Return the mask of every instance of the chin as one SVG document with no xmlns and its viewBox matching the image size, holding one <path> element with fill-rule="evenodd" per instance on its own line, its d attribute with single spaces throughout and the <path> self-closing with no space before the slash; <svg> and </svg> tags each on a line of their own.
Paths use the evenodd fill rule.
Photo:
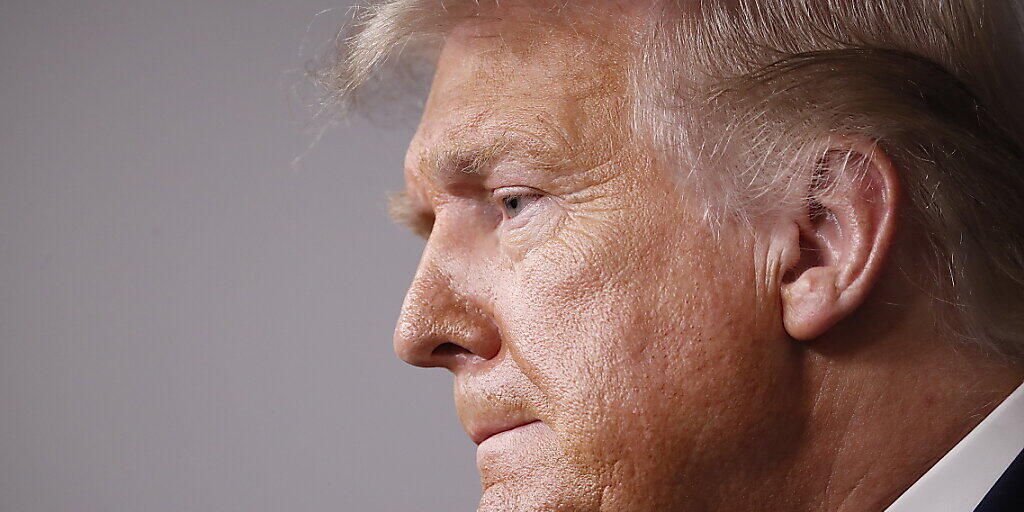
<svg viewBox="0 0 1024 512">
<path fill-rule="evenodd" d="M 477 512 L 597 512 L 600 508 L 602 486 L 596 472 L 581 463 L 586 458 L 567 454 L 566 446 L 546 424 L 539 422 L 528 427 L 497 435 L 481 443 L 477 451 L 477 461 L 483 492 Z"/>
<path fill-rule="evenodd" d="M 598 512 L 601 508 L 601 489 L 596 483 L 577 482 L 575 478 L 555 468 L 537 468 L 535 474 L 516 479 L 504 480 L 485 486 L 477 512 Z"/>
</svg>

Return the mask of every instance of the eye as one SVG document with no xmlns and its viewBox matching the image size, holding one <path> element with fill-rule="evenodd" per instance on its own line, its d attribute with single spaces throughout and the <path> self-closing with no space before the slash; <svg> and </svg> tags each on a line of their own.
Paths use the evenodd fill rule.
<svg viewBox="0 0 1024 512">
<path fill-rule="evenodd" d="M 532 203 L 541 197 L 538 193 L 515 193 L 502 197 L 500 200 L 505 217 L 510 219 L 515 217 Z"/>
</svg>

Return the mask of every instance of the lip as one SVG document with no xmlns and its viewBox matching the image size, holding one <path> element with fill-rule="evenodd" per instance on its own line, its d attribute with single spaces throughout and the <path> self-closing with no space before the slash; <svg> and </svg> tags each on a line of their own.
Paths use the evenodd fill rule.
<svg viewBox="0 0 1024 512">
<path fill-rule="evenodd" d="M 471 438 L 474 443 L 479 445 L 488 439 L 498 434 L 514 430 L 541 421 L 536 419 L 531 419 L 525 421 L 502 425 L 495 425 L 475 431 L 471 434 Z"/>
</svg>

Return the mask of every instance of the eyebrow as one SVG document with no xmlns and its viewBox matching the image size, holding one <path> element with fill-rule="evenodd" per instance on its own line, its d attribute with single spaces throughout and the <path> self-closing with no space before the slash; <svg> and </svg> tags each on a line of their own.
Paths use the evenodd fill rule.
<svg viewBox="0 0 1024 512">
<path fill-rule="evenodd" d="M 419 207 L 414 199 L 404 190 L 396 190 L 387 193 L 387 208 L 389 216 L 395 224 L 406 228 L 424 239 L 428 238 L 433 227 L 434 216 L 432 211 Z"/>
<path fill-rule="evenodd" d="M 440 174 L 454 174 L 458 173 L 485 176 L 491 172 L 495 164 L 503 154 L 507 154 L 511 143 L 506 139 L 502 138 L 489 144 L 469 147 L 456 147 L 432 151 L 420 162 L 433 172 Z"/>
<path fill-rule="evenodd" d="M 430 149 L 419 160 L 418 165 L 425 170 L 439 175 L 460 173 L 484 176 L 489 175 L 500 161 L 510 159 L 546 170 L 563 166 L 565 158 L 563 154 L 568 146 L 564 136 L 553 127 L 552 122 L 539 115 L 535 119 L 538 126 L 543 127 L 542 134 L 515 128 L 506 128 L 497 133 L 489 133 L 476 140 L 462 141 L 455 134 L 451 137 L 452 141 Z"/>
</svg>

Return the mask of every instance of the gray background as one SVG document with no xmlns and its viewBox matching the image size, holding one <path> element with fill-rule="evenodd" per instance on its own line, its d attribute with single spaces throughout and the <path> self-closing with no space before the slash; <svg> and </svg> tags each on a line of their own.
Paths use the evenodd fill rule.
<svg viewBox="0 0 1024 512">
<path fill-rule="evenodd" d="M 451 399 L 451 378 L 445 371 L 416 369 L 400 363 L 390 348 L 393 325 L 423 242 L 391 225 L 384 211 L 384 192 L 401 186 L 401 160 L 412 124 L 385 127 L 358 120 L 330 131 L 295 170 L 288 165 L 310 139 L 300 131 L 304 113 L 289 104 L 287 87 L 312 51 L 299 49 L 303 41 L 319 46 L 344 18 L 348 3 L 326 1 L 4 0 L 0 8 L 0 512 L 103 511 L 471 511 L 479 495 L 473 447 L 459 427 Z"/>
</svg>

